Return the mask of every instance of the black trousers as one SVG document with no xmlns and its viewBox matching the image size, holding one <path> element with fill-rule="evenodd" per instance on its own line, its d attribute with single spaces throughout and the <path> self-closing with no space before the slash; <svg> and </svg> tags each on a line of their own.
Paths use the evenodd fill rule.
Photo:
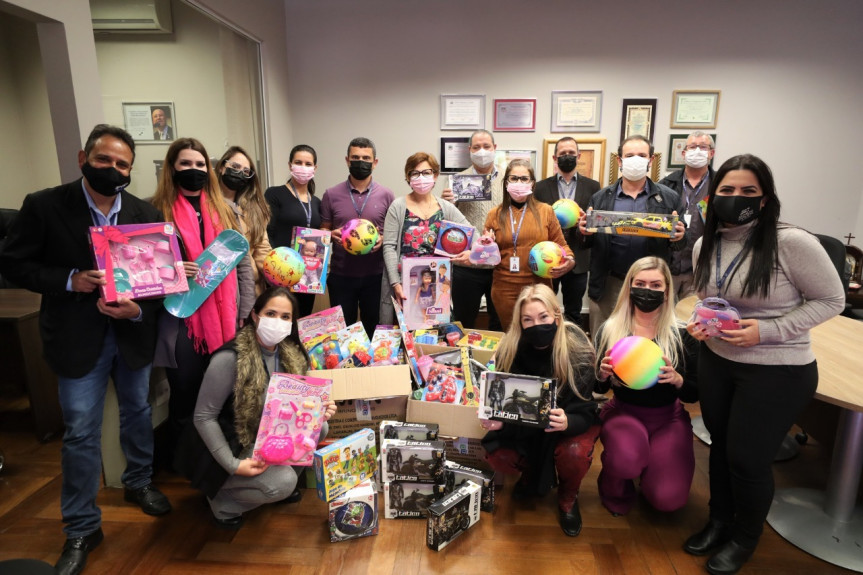
<svg viewBox="0 0 863 575">
<path fill-rule="evenodd" d="M 327 282 L 331 306 L 341 305 L 346 323 L 349 326 L 356 323 L 359 309 L 364 329 L 371 338 L 378 323 L 381 293 L 382 274 L 376 274 L 363 277 L 353 277 L 343 276 L 331 273 Z"/>
<path fill-rule="evenodd" d="M 493 273 L 493 269 L 482 269 L 463 266 L 453 266 L 452 283 L 453 321 L 460 321 L 465 328 L 470 329 L 475 328 L 477 316 L 480 308 L 482 295 L 485 295 L 489 322 L 488 329 L 492 331 L 502 331 L 500 321 L 494 308 L 491 296 L 491 289 Z"/>
<path fill-rule="evenodd" d="M 733 539 L 746 548 L 755 549 L 774 496 L 772 463 L 784 437 L 813 396 L 817 387 L 818 373 L 816 361 L 806 365 L 760 365 L 739 363 L 725 359 L 710 351 L 703 342 L 700 349 L 698 369 L 698 386 L 703 418 L 712 440 L 709 461 L 710 499 L 710 517 L 733 525 Z"/>
<path fill-rule="evenodd" d="M 583 300 L 587 288 L 588 276 L 588 272 L 576 274 L 574 273 L 568 273 L 560 278 L 553 279 L 553 289 L 556 294 L 560 285 L 564 309 L 565 319 L 580 326 L 580 318 Z"/>
<path fill-rule="evenodd" d="M 305 317 L 311 314 L 314 307 L 316 294 L 302 293 L 294 293 L 293 295 L 296 297 L 298 305 L 298 313 L 297 317 L 300 318 Z"/>
<path fill-rule="evenodd" d="M 169 407 L 169 414 L 168 418 L 170 441 L 168 452 L 168 462 L 172 461 L 174 449 L 182 434 L 184 428 L 191 423 L 202 381 L 210 360 L 210 354 L 200 353 L 194 349 L 193 340 L 189 337 L 187 328 L 182 319 L 176 319 L 180 324 L 178 332 L 175 350 L 175 357 L 178 367 L 165 369 L 170 388 Z"/>
</svg>

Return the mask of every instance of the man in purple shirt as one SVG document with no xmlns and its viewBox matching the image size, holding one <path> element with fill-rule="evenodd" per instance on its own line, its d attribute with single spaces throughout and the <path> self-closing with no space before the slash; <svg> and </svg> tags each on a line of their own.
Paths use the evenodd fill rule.
<svg viewBox="0 0 863 575">
<path fill-rule="evenodd" d="M 331 270 L 327 282 L 331 305 L 341 305 L 346 323 L 350 325 L 357 321 L 358 307 L 364 328 L 371 338 L 378 322 L 383 268 L 382 246 L 383 228 L 387 211 L 394 198 L 393 191 L 372 180 L 372 172 L 377 165 L 376 150 L 373 142 L 366 138 L 355 138 L 349 144 L 346 159 L 350 174 L 346 181 L 326 190 L 321 201 L 322 229 L 331 229 L 333 236 L 333 251 L 331 261 Z M 368 220 L 378 227 L 379 238 L 371 253 L 364 255 L 352 255 L 341 246 L 341 229 L 349 220 L 357 218 Z"/>
</svg>

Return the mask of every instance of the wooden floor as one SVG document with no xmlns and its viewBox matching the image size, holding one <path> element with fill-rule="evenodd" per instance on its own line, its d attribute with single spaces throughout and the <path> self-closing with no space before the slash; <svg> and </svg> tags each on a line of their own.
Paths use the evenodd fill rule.
<svg viewBox="0 0 863 575">
<path fill-rule="evenodd" d="M 425 520 L 381 520 L 379 536 L 333 544 L 329 543 L 325 505 L 308 489 L 301 503 L 272 505 L 249 514 L 246 524 L 237 532 L 221 530 L 208 522 L 209 513 L 199 494 L 178 477 L 161 471 L 155 480 L 172 501 L 174 512 L 161 518 L 148 517 L 123 500 L 122 490 L 104 488 L 99 495 L 105 541 L 91 555 L 85 574 L 314 573 L 382 573 L 403 575 L 416 573 L 621 574 L 703 574 L 705 559 L 689 556 L 680 549 L 684 538 L 704 524 L 707 507 L 707 447 L 695 440 L 697 467 L 690 500 L 684 509 L 672 514 L 656 513 L 642 500 L 628 516 L 614 518 L 599 504 L 596 481 L 600 466 L 598 445 L 593 466 L 583 485 L 580 498 L 584 528 L 579 538 L 567 538 L 558 527 L 555 495 L 529 503 L 514 503 L 510 498 L 511 479 L 498 495 L 496 512 L 483 514 L 479 523 L 440 553 L 425 547 Z M 27 557 L 55 563 L 64 542 L 59 505 L 61 484 L 59 439 L 41 445 L 27 429 L 26 399 L 17 403 L 0 398 L 0 447 L 6 454 L 6 467 L 0 473 L 0 560 Z M 742 573 L 820 574 L 848 572 L 810 556 L 787 543 L 767 526 L 759 549 Z M 823 449 L 812 440 L 795 460 L 775 465 L 777 486 L 823 487 L 829 466 Z"/>
</svg>

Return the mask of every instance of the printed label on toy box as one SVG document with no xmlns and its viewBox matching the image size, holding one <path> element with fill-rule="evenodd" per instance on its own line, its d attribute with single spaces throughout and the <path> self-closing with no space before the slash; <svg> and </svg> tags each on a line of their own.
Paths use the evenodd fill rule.
<svg viewBox="0 0 863 575">
<path fill-rule="evenodd" d="M 556 406 L 556 380 L 547 378 L 488 371 L 482 373 L 480 379 L 480 404 L 478 414 L 481 419 L 491 419 L 531 427 L 546 428 L 549 424 L 550 410 Z"/>
<path fill-rule="evenodd" d="M 440 323 L 450 322 L 451 272 L 452 265 L 448 258 L 419 257 L 417 258 L 404 258 L 402 262 L 403 292 L 407 298 L 404 302 L 404 315 L 408 330 L 414 330 L 424 328 L 428 328 Z"/>
</svg>

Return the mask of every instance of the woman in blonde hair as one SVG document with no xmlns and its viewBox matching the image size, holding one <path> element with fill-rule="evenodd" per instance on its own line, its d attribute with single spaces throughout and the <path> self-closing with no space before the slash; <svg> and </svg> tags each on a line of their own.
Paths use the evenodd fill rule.
<svg viewBox="0 0 863 575">
<path fill-rule="evenodd" d="M 580 485 L 590 466 L 595 442 L 599 434 L 598 408 L 591 395 L 595 382 L 595 354 L 588 338 L 578 326 L 564 320 L 561 308 L 551 288 L 541 283 L 524 287 L 515 302 L 511 324 L 496 353 L 496 371 L 555 378 L 558 382 L 557 408 L 550 410 L 550 426 L 544 430 L 511 425 L 496 421 L 483 421 L 483 426 L 489 431 L 482 441 L 489 462 L 497 472 L 521 475 L 513 490 L 513 497 L 517 499 L 546 494 L 557 482 L 560 525 L 566 535 L 574 537 L 580 533 L 582 522 L 577 500 Z"/>
<path fill-rule="evenodd" d="M 173 446 L 179 438 L 183 427 L 190 421 L 210 355 L 234 337 L 241 318 L 247 317 L 254 302 L 254 287 L 250 259 L 245 256 L 235 270 L 225 278 L 189 318 L 179 319 L 164 312 L 161 318 L 154 365 L 165 367 L 171 391 L 169 403 L 169 422 Z M 239 231 L 238 216 L 223 197 L 206 151 L 200 141 L 190 138 L 181 138 L 174 141 L 168 149 L 152 202 L 162 213 L 166 221 L 174 224 L 180 244 L 187 276 L 193 278 L 199 271 L 194 261 L 222 230 L 231 229 Z"/>
<path fill-rule="evenodd" d="M 694 471 L 694 458 L 691 419 L 681 403 L 697 401 L 697 342 L 676 322 L 671 274 L 666 261 L 656 257 L 645 257 L 634 262 L 626 275 L 613 312 L 596 334 L 597 354 L 601 359 L 597 377 L 597 392 L 604 393 L 612 388 L 615 396 L 604 405 L 600 416 L 603 423 L 600 438 L 603 444 L 602 469 L 599 478 L 599 493 L 603 505 L 614 515 L 626 514 L 636 501 L 634 479 L 639 478 L 642 492 L 653 507 L 661 511 L 671 511 L 681 508 L 687 500 Z M 660 345 L 664 361 L 657 385 L 643 390 L 634 390 L 625 386 L 613 375 L 609 350 L 618 340 L 631 335 L 646 337 Z"/>
</svg>

